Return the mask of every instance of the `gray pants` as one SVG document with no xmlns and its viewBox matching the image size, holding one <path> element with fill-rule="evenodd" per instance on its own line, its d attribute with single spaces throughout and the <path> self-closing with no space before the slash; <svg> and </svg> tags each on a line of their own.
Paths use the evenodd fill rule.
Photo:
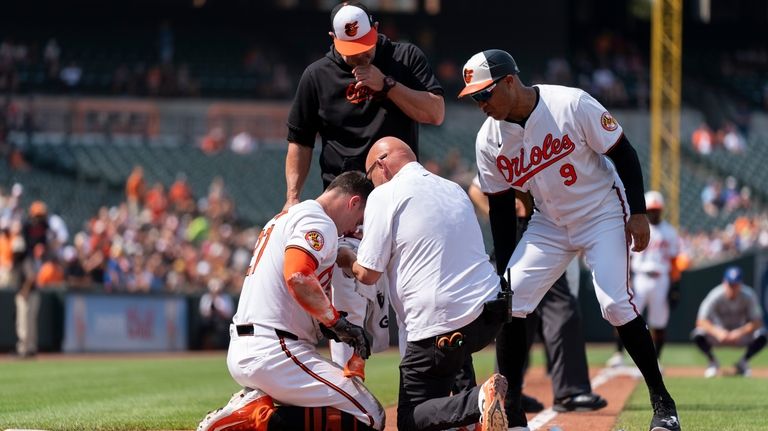
<svg viewBox="0 0 768 431">
<path fill-rule="evenodd" d="M 17 353 L 20 355 L 31 355 L 37 353 L 37 337 L 38 333 L 37 326 L 37 320 L 40 304 L 40 293 L 36 290 L 32 290 L 26 298 L 18 293 L 15 295 L 16 315 Z"/>
</svg>

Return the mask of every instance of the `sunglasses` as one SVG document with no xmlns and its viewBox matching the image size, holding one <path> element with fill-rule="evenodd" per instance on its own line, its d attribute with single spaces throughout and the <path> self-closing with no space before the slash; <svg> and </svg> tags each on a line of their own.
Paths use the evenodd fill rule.
<svg viewBox="0 0 768 431">
<path fill-rule="evenodd" d="M 474 101 L 479 102 L 485 102 L 489 100 L 492 96 L 493 91 L 500 79 L 499 79 L 483 90 L 475 93 L 470 96 Z"/>
<path fill-rule="evenodd" d="M 380 155 L 368 169 L 366 172 L 366 179 L 371 180 L 370 176 L 371 176 L 372 173 L 374 168 L 378 165 L 380 161 L 384 160 L 387 156 L 389 154 L 385 153 L 381 155 Z"/>
</svg>

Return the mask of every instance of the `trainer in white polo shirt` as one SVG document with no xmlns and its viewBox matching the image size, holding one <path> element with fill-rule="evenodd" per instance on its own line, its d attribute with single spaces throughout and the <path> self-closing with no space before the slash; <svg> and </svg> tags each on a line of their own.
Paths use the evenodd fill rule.
<svg viewBox="0 0 768 431">
<path fill-rule="evenodd" d="M 338 264 L 364 283 L 373 284 L 385 271 L 389 279 L 390 300 L 400 322 L 406 326 L 407 343 L 400 367 L 400 385 L 397 416 L 399 429 L 419 430 L 457 427 L 481 421 L 485 430 L 507 430 L 504 403 L 507 383 L 503 377 L 496 374 L 482 385 L 450 396 L 455 377 L 469 355 L 483 348 L 492 341 L 507 316 L 507 301 L 499 299 L 500 281 L 485 251 L 480 228 L 470 199 L 459 185 L 429 172 L 417 162 L 414 152 L 401 140 L 387 136 L 374 144 L 367 157 L 367 174 L 376 187 L 369 197 L 364 219 L 364 234 L 356 256 L 348 249 L 339 250 Z"/>
</svg>

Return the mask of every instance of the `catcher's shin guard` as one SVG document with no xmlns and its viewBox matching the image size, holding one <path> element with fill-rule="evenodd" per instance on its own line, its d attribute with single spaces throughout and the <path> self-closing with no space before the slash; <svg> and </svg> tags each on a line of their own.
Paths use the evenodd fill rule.
<svg viewBox="0 0 768 431">
<path fill-rule="evenodd" d="M 375 429 L 364 423 L 357 420 L 355 416 L 332 407 L 317 407 L 313 408 L 307 407 L 283 406 L 279 406 L 269 421 L 268 431 L 285 431 L 294 430 L 317 431 L 374 431 Z"/>
<path fill-rule="evenodd" d="M 269 422 L 275 410 L 272 398 L 259 390 L 241 390 L 233 395 L 227 405 L 208 414 L 198 426 L 197 431 L 267 431 Z"/>
</svg>

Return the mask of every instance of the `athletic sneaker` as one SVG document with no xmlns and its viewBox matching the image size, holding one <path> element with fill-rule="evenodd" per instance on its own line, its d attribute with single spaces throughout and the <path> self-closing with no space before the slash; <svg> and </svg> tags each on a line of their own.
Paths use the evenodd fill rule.
<svg viewBox="0 0 768 431">
<path fill-rule="evenodd" d="M 705 378 L 712 378 L 718 375 L 719 369 L 719 364 L 715 361 L 711 361 L 713 362 L 709 362 L 709 364 L 704 374 Z"/>
<path fill-rule="evenodd" d="M 478 398 L 478 403 L 481 413 L 480 423 L 482 431 L 508 431 L 508 424 L 504 406 L 508 384 L 506 378 L 499 374 L 494 374 L 481 386 Z"/>
<path fill-rule="evenodd" d="M 575 411 L 579 412 L 599 410 L 607 405 L 607 401 L 599 395 L 594 393 L 586 393 L 554 400 L 553 410 L 560 412 L 564 412 Z"/>
<path fill-rule="evenodd" d="M 650 431 L 680 431 L 681 429 L 679 419 L 674 401 L 669 395 L 659 395 L 653 394 L 651 397 L 651 402 L 654 414 L 650 426 Z"/>
<path fill-rule="evenodd" d="M 196 431 L 266 431 L 269 418 L 275 410 L 272 398 L 262 391 L 246 388 L 234 394 L 228 403 L 223 407 L 208 413 L 198 426 Z"/>
<path fill-rule="evenodd" d="M 614 354 L 610 357 L 606 363 L 606 366 L 609 367 L 613 368 L 620 367 L 624 365 L 624 356 L 622 352 L 614 352 Z"/>
<path fill-rule="evenodd" d="M 747 361 L 743 359 L 740 360 L 740 361 L 735 364 L 735 374 L 741 376 L 746 377 L 750 377 L 751 375 L 751 370 Z"/>
</svg>

